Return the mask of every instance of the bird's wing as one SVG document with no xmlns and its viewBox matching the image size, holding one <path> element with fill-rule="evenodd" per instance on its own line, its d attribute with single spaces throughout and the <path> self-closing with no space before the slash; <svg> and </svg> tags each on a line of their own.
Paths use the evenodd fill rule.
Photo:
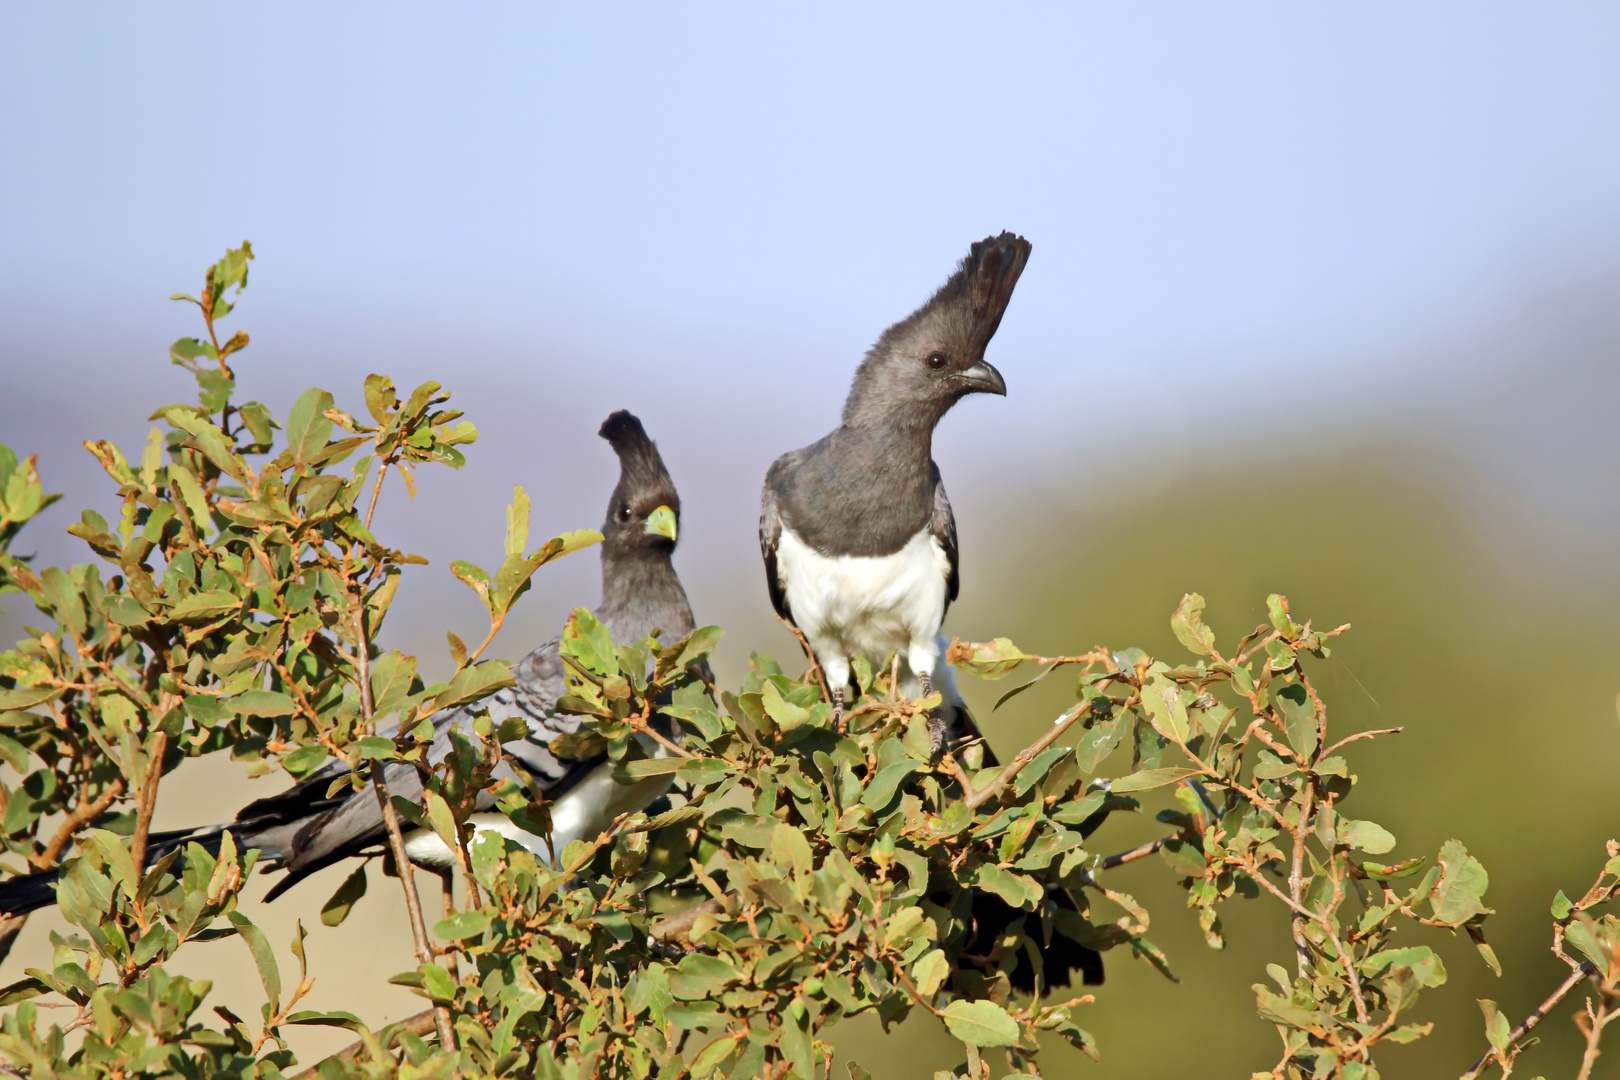
<svg viewBox="0 0 1620 1080">
<path fill-rule="evenodd" d="M 786 593 L 786 586 L 779 572 L 777 553 L 782 532 L 785 526 L 777 491 L 794 465 L 794 455 L 784 455 L 773 464 L 767 474 L 762 494 L 759 536 L 766 572 L 767 584 L 772 604 L 777 614 L 791 622 L 792 616 Z"/>
<path fill-rule="evenodd" d="M 958 549 L 957 535 L 953 512 L 937 467 L 931 463 L 934 485 L 934 503 L 931 524 L 932 534 L 939 543 L 948 560 L 946 607 L 957 598 L 959 590 Z"/>
<path fill-rule="evenodd" d="M 435 733 L 427 755 L 430 762 L 442 761 L 451 750 L 453 729 L 472 735 L 475 716 L 486 709 L 497 724 L 512 717 L 525 721 L 529 736 L 503 745 L 528 774 L 532 792 L 551 800 L 558 799 L 605 759 L 605 754 L 585 759 L 561 759 L 550 750 L 551 740 L 579 729 L 580 717 L 556 712 L 556 701 L 566 693 L 566 678 L 556 639 L 526 656 L 514 669 L 514 684 L 471 706 L 440 711 L 431 718 Z M 380 805 L 369 784 L 357 789 L 345 786 L 328 798 L 326 793 L 334 779 L 347 774 L 347 767 L 338 761 L 323 768 L 288 791 L 248 806 L 238 818 L 248 829 L 261 828 L 269 835 L 291 823 L 297 826 L 282 855 L 289 873 L 271 893 L 277 895 L 301 878 L 333 862 L 378 846 L 385 840 L 385 826 Z M 422 794 L 421 777 L 414 765 L 392 762 L 383 769 L 390 795 L 417 802 Z M 497 772 L 512 775 L 504 764 Z"/>
</svg>

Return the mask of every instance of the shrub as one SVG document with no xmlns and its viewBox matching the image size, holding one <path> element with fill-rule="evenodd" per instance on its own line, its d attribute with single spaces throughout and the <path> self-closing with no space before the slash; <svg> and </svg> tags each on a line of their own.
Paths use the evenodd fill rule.
<svg viewBox="0 0 1620 1080">
<path fill-rule="evenodd" d="M 1096 1055 L 1066 974 L 1042 967 L 1052 945 L 1140 958 L 1174 979 L 1142 904 L 1107 883 L 1112 868 L 1153 856 L 1181 883 L 1210 948 L 1222 948 L 1221 909 L 1236 896 L 1270 904 L 1291 927 L 1294 953 L 1255 989 L 1258 1015 L 1281 1034 L 1281 1058 L 1268 1076 L 1375 1078 L 1374 1051 L 1427 1033 L 1413 1005 L 1447 976 L 1430 946 L 1394 943 L 1398 926 L 1467 933 L 1488 966 L 1486 871 L 1456 839 L 1430 857 L 1394 858 L 1395 837 L 1380 824 L 1347 816 L 1355 743 L 1387 732 L 1334 733 L 1308 668 L 1348 626 L 1322 632 L 1272 595 L 1269 622 L 1223 652 L 1190 594 L 1171 618 L 1190 663 L 1101 648 L 1073 656 L 1028 656 L 1007 640 L 951 645 L 951 662 L 986 679 L 1037 669 L 1000 702 L 1059 672 L 1075 680 L 1074 706 L 1005 766 L 986 766 L 977 747 L 931 761 L 924 702 L 899 697 L 891 673 L 856 664 L 861 694 L 836 728 L 814 663 L 799 677 L 761 655 L 738 690 L 718 693 L 702 679 L 720 630 L 617 646 L 586 609 L 574 612 L 560 638 L 580 730 L 556 748 L 574 755 L 606 754 L 622 778 L 673 777 L 672 808 L 622 817 L 607 833 L 544 859 L 467 821 L 515 729 L 483 718 L 440 764 L 427 762 L 428 717 L 512 684 L 508 664 L 482 655 L 541 566 L 600 539 L 583 530 L 528 548 L 528 497 L 519 488 L 508 513 L 504 562 L 494 571 L 453 564 L 489 611 L 490 631 L 476 649 L 449 635 L 453 677 L 425 686 L 413 658 L 375 645 L 410 556 L 370 531 L 385 481 L 437 463 L 459 469 L 476 432 L 432 382 L 401 399 L 388 377 L 369 375 L 356 413 L 311 388 L 279 423 L 262 403 L 237 404 L 234 362 L 249 337 L 218 338 L 254 255 L 246 243 L 209 269 L 197 305 L 207 336 L 176 341 L 170 355 L 197 377 L 198 404 L 165 405 L 137 464 L 108 441 L 85 443 L 120 488 L 116 524 L 88 509 L 71 529 L 100 561 L 38 570 L 9 549 L 19 529 L 49 503 L 35 465 L 0 447 L 0 592 L 22 593 L 50 624 L 0 656 L 0 752 L 17 780 L 0 788 L 8 871 L 63 871 L 57 897 L 76 934 L 54 937 L 54 963 L 1 990 L 0 1055 L 35 1077 L 281 1077 L 296 1064 L 282 1039 L 289 1024 L 351 1028 L 355 1046 L 319 1064 L 320 1076 L 820 1077 L 832 1067 L 824 1031 L 841 1018 L 873 1011 L 887 1026 L 920 1009 L 936 1015 L 964 1048 L 957 1075 L 1036 1074 L 1041 1042 L 1060 1039 Z M 429 1003 L 420 1016 L 373 1031 L 359 1015 L 298 1010 L 309 987 L 301 926 L 291 946 L 299 977 L 284 985 L 280 960 L 241 898 L 257 859 L 226 835 L 216 856 L 197 844 L 148 860 L 149 826 L 164 777 L 189 756 L 218 753 L 299 778 L 336 759 L 350 769 L 334 783 L 381 788 L 397 868 L 404 826 L 434 829 L 458 855 L 464 902 L 430 930 L 405 874 L 418 966 L 396 977 Z M 1587 985 L 1588 1072 L 1604 1025 L 1620 1012 L 1620 923 L 1591 913 L 1620 892 L 1620 849 L 1612 844 L 1602 876 L 1578 901 L 1554 901 L 1554 945 L 1572 975 L 1518 1027 L 1484 1001 L 1487 1054 L 1469 1075 L 1511 1064 L 1536 1021 L 1579 985 Z M 210 987 L 180 973 L 188 945 L 231 935 L 246 944 L 267 996 L 256 1020 L 202 1008 Z M 1150 811 L 1165 828 L 1153 843 L 1111 852 L 1111 818 Z M 494 787 L 502 812 L 530 831 L 545 831 L 546 807 L 509 781 Z M 388 796 L 380 768 L 412 762 L 426 781 L 420 802 Z M 362 866 L 323 908 L 323 921 L 340 924 L 367 883 Z M 46 1025 L 31 998 L 65 998 L 71 1019 Z M 656 708 L 680 722 L 676 743 L 648 725 Z"/>
</svg>

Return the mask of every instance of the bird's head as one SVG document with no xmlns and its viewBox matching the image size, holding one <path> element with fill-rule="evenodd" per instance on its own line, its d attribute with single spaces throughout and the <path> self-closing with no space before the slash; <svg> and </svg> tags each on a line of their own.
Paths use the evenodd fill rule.
<svg viewBox="0 0 1620 1080">
<path fill-rule="evenodd" d="M 617 553 L 641 549 L 672 551 L 677 539 L 680 508 L 679 497 L 655 444 L 647 435 L 639 419 L 627 411 L 621 410 L 609 416 L 598 431 L 609 442 L 620 459 L 620 477 L 611 497 L 603 532 L 605 547 Z"/>
<path fill-rule="evenodd" d="M 1028 241 L 1007 231 L 973 244 L 966 258 L 926 304 L 884 332 L 858 369 L 844 412 L 844 424 L 860 425 L 898 416 L 911 416 L 932 424 L 964 395 L 981 392 L 1005 395 L 1006 386 L 999 372 L 984 359 L 986 348 L 997 329 L 1032 247 Z"/>
</svg>

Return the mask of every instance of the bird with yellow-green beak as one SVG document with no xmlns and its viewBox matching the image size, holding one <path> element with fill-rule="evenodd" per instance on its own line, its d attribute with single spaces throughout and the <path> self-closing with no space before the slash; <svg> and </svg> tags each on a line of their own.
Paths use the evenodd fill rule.
<svg viewBox="0 0 1620 1080">
<path fill-rule="evenodd" d="M 514 717 L 526 723 L 528 736 L 502 745 L 508 756 L 496 770 L 495 779 L 516 779 L 548 804 L 551 832 L 544 836 L 525 832 L 497 810 L 489 793 L 481 794 L 468 823 L 475 829 L 496 831 L 548 860 L 573 840 L 595 838 L 620 815 L 644 809 L 668 789 L 671 775 L 621 780 L 604 754 L 581 759 L 558 757 L 551 748 L 556 739 L 579 728 L 580 717 L 556 711 L 557 701 L 567 693 L 564 665 L 555 639 L 531 652 L 512 668 L 514 683 L 470 707 L 445 710 L 430 718 L 435 732 L 427 757 L 435 763 L 453 750 L 453 732 L 473 733 L 477 715 L 485 709 L 497 724 Z M 609 501 L 601 548 L 602 598 L 594 613 L 618 645 L 631 645 L 656 632 L 664 643 L 673 643 L 695 629 L 691 608 L 671 561 L 678 533 L 680 501 L 660 454 L 636 417 L 622 410 L 609 416 L 599 431 L 618 455 L 621 473 Z M 240 847 L 259 848 L 262 860 L 287 870 L 266 897 L 272 899 L 312 873 L 347 858 L 381 853 L 386 838 L 380 808 L 368 785 L 334 785 L 349 769 L 347 762 L 337 759 L 286 791 L 251 803 L 231 823 L 154 834 L 148 839 L 155 858 L 193 842 L 216 852 L 227 829 Z M 0 884 L 0 912 L 23 913 L 55 902 L 55 873 L 10 878 Z M 406 856 L 419 865 L 445 869 L 455 866 L 454 854 L 432 829 L 417 828 L 405 834 Z M 413 763 L 386 764 L 383 774 L 391 794 L 415 802 L 422 794 L 421 774 Z M 651 722 L 668 740 L 680 738 L 675 722 L 660 712 Z M 668 749 L 640 735 L 648 754 L 661 757 Z"/>
</svg>

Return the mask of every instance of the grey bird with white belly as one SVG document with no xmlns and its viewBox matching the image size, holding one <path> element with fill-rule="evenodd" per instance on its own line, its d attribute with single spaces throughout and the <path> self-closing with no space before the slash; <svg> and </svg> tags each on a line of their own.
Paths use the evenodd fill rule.
<svg viewBox="0 0 1620 1080">
<path fill-rule="evenodd" d="M 550 742 L 579 728 L 580 717 L 556 712 L 556 703 L 566 692 L 565 670 L 555 638 L 513 666 L 514 684 L 469 708 L 446 710 L 431 718 L 436 733 L 428 757 L 439 762 L 449 751 L 452 728 L 471 735 L 475 711 L 486 709 L 497 724 L 514 716 L 527 724 L 529 736 L 503 746 L 529 775 L 522 779 L 504 762 L 496 775 L 527 780 L 531 793 L 548 801 L 552 828 L 550 839 L 519 830 L 485 797 L 470 820 L 475 827 L 499 831 L 546 858 L 574 839 L 595 837 L 620 814 L 644 808 L 668 789 L 669 776 L 625 784 L 615 780 L 606 758 L 564 759 L 552 754 Z M 618 644 L 632 644 L 658 629 L 664 642 L 672 643 L 695 629 L 691 608 L 671 561 L 676 542 L 681 502 L 657 449 L 635 416 L 623 411 L 611 415 L 599 430 L 619 456 L 621 472 L 609 504 L 601 553 L 603 597 L 595 613 Z M 347 785 L 328 796 L 332 782 L 348 773 L 344 763 L 334 761 L 283 793 L 253 802 L 231 824 L 153 835 L 148 852 L 154 859 L 192 840 L 216 848 L 222 831 L 230 830 L 239 848 L 259 848 L 263 859 L 281 863 L 288 872 L 267 895 L 270 900 L 318 869 L 349 857 L 380 852 L 387 842 L 381 810 L 370 784 L 357 789 Z M 0 912 L 16 914 L 54 903 L 54 873 L 11 878 L 0 885 Z M 406 834 L 406 851 L 413 862 L 438 869 L 454 865 L 453 854 L 434 832 L 420 828 Z M 399 763 L 386 766 L 385 777 L 390 793 L 417 802 L 423 790 L 415 767 Z M 654 717 L 667 737 L 675 734 L 667 719 Z M 650 754 L 666 752 L 646 739 Z"/>
<path fill-rule="evenodd" d="M 941 623 L 959 588 L 957 537 L 953 513 L 931 453 L 934 426 L 956 402 L 970 393 L 1006 394 L 1003 376 L 983 358 L 1032 248 L 1025 239 L 1006 232 L 974 244 L 951 278 L 922 307 L 884 332 L 858 368 L 838 428 L 812 445 L 781 456 L 768 471 L 762 498 L 760 538 L 774 608 L 805 635 L 824 671 L 837 713 L 841 714 L 854 655 L 881 658 L 896 650 L 910 678 L 926 696 L 938 683 L 959 729 L 972 725 L 942 661 Z M 943 750 L 949 719 L 940 713 L 929 718 L 935 753 Z"/>
</svg>

